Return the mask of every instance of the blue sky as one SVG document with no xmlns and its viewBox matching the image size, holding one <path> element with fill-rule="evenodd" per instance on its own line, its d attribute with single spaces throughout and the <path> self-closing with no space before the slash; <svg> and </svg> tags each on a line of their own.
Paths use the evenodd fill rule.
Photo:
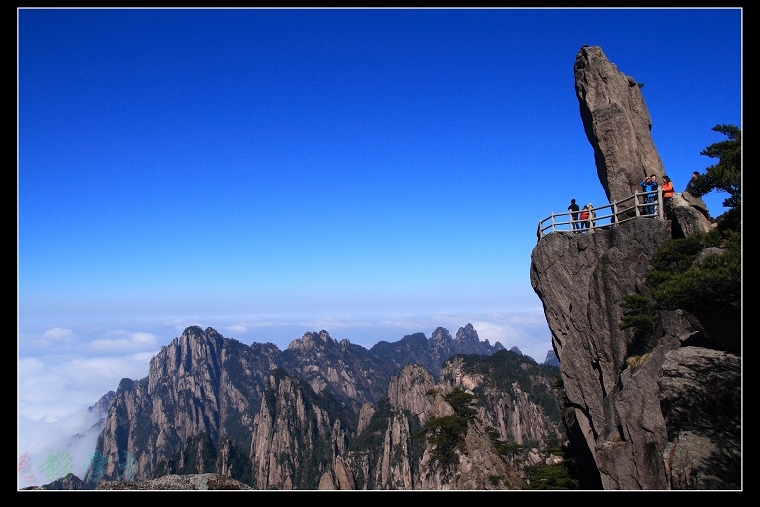
<svg viewBox="0 0 760 507">
<path fill-rule="evenodd" d="M 19 453 L 40 456 L 59 445 L 52 435 L 68 435 L 80 409 L 117 387 L 120 379 L 146 377 L 150 358 L 189 325 L 213 328 L 244 343 L 273 342 L 283 349 L 308 331 L 327 330 L 333 338 L 369 346 L 445 326 L 454 336 L 458 328 L 472 322 L 482 339 L 516 348 L 542 362 L 552 345 L 540 301 L 530 286 L 529 268 L 538 220 L 566 210 L 570 200 L 607 204 L 580 117 L 573 76 L 574 58 L 583 44 L 600 46 L 610 61 L 639 82 L 652 119 L 652 137 L 677 192 L 683 190 L 691 174 L 715 163 L 699 151 L 726 138 L 710 129 L 718 124 L 742 125 L 742 10 L 736 9 L 22 9 L 18 11 L 18 267 Z M 704 196 L 713 217 L 722 213 L 724 193 Z"/>
</svg>

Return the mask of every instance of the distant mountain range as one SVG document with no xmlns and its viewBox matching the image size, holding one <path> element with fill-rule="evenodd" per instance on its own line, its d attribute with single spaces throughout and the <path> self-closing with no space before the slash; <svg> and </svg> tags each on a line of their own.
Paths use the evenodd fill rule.
<svg viewBox="0 0 760 507">
<path fill-rule="evenodd" d="M 109 489 L 114 481 L 147 481 L 164 475 L 219 474 L 258 489 L 528 489 L 530 465 L 544 463 L 564 436 L 555 383 L 559 372 L 555 365 L 540 365 L 517 350 L 480 341 L 472 324 L 460 328 L 453 339 L 446 328 L 437 328 L 429 339 L 419 332 L 395 342 L 379 342 L 369 350 L 345 340 L 334 341 L 326 331 L 306 333 L 282 351 L 271 343 L 246 345 L 224 337 L 211 328 L 189 327 L 151 360 L 148 376 L 138 381 L 123 379 L 113 397 L 96 448 L 101 460 L 93 465 L 80 483 L 70 478 L 42 488 Z"/>
</svg>

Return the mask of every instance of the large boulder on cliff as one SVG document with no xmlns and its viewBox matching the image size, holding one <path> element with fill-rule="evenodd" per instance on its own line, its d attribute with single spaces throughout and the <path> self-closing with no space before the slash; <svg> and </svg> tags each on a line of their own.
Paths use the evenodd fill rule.
<svg viewBox="0 0 760 507">
<path fill-rule="evenodd" d="M 654 144 L 651 134 L 652 122 L 639 85 L 633 77 L 627 76 L 608 60 L 601 48 L 597 46 L 583 46 L 577 54 L 574 66 L 575 88 L 580 107 L 580 114 L 587 137 L 593 148 L 598 175 L 609 202 L 619 201 L 641 191 L 639 184 L 647 175 L 656 174 L 660 183 L 664 174 L 663 164 Z"/>
<path fill-rule="evenodd" d="M 672 238 L 686 237 L 699 232 L 708 232 L 716 225 L 711 218 L 707 207 L 701 198 L 695 197 L 688 192 L 676 193 L 673 197 L 671 203 L 672 216 L 670 217 L 673 223 L 672 234 Z"/>
</svg>

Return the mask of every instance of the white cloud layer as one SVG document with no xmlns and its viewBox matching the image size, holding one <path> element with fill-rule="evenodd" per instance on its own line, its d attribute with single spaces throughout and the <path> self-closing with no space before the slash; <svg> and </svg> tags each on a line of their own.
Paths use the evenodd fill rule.
<svg viewBox="0 0 760 507">
<path fill-rule="evenodd" d="M 92 341 L 90 345 L 93 351 L 102 352 L 118 352 L 139 351 L 155 347 L 157 340 L 154 334 L 143 332 L 134 332 L 116 331 L 110 334 L 117 336 L 113 338 L 100 339 Z"/>
<path fill-rule="evenodd" d="M 56 328 L 51 329 L 47 330 L 43 333 L 43 338 L 50 339 L 60 339 L 68 337 L 73 334 L 72 330 L 68 329 Z"/>
</svg>

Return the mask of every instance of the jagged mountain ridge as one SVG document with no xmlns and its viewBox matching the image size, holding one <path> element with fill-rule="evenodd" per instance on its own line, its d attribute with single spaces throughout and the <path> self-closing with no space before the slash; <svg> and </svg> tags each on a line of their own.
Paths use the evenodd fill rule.
<svg viewBox="0 0 760 507">
<path fill-rule="evenodd" d="M 379 342 L 371 348 L 370 352 L 388 358 L 395 367 L 401 367 L 410 360 L 422 366 L 430 371 L 437 377 L 438 371 L 445 360 L 456 354 L 478 354 L 489 355 L 504 348 L 502 344 L 497 341 L 492 347 L 488 340 L 480 341 L 475 330 L 471 324 L 468 324 L 457 331 L 456 338 L 452 338 L 448 330 L 439 326 L 432 334 L 431 338 L 428 340 L 423 333 L 418 333 L 407 335 L 399 341 L 391 343 L 384 341 Z"/>
<path fill-rule="evenodd" d="M 539 365 L 531 359 L 479 341 L 475 330 L 468 323 L 453 340 L 445 329 L 438 328 L 427 345 L 416 336 L 406 337 L 397 353 L 379 343 L 380 354 L 348 342 L 331 339 L 326 331 L 306 334 L 283 351 L 271 344 L 247 346 L 233 339 L 225 338 L 211 328 L 190 327 L 152 359 L 148 377 L 137 381 L 122 379 L 97 446 L 106 461 L 101 480 L 118 480 L 126 452 L 135 456 L 134 480 L 149 480 L 157 470 L 163 473 L 201 473 L 213 471 L 239 478 L 237 471 L 251 474 L 243 481 L 258 489 L 350 488 L 351 481 L 339 477 L 352 477 L 355 472 L 341 461 L 349 442 L 360 433 L 379 399 L 387 395 L 392 376 L 400 371 L 396 365 L 415 363 L 415 356 L 430 364 L 431 358 L 441 357 L 452 350 L 467 353 L 471 351 L 509 354 L 537 368 L 547 368 L 545 384 L 558 372 L 557 368 Z M 529 414 L 541 416 L 522 425 L 518 431 L 502 419 L 494 423 L 501 438 L 522 441 L 533 431 L 536 444 L 550 435 L 558 439 L 559 417 L 550 422 L 543 409 L 529 402 Z M 198 468 L 200 452 L 184 449 L 198 434 L 206 435 L 216 450 L 215 471 Z M 364 488 L 393 489 L 399 485 L 382 477 L 361 483 Z M 405 480 L 417 486 L 443 483 L 411 478 L 416 465 L 409 465 Z M 240 460 L 231 471 L 231 454 L 251 463 L 250 473 L 241 470 Z M 513 419 L 524 422 L 524 415 Z M 331 461 L 324 453 L 333 453 Z M 514 392 L 503 394 L 510 399 Z M 187 469 L 188 462 L 197 468 Z"/>
</svg>

